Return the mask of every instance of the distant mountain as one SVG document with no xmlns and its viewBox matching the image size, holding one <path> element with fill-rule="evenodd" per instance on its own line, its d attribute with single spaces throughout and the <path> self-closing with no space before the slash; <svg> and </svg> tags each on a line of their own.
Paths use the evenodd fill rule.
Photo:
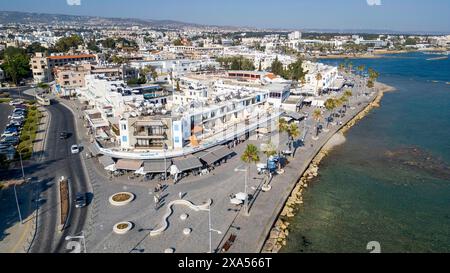
<svg viewBox="0 0 450 273">
<path fill-rule="evenodd" d="M 260 29 L 248 26 L 248 27 L 207 25 L 168 20 L 137 19 L 135 18 L 109 18 L 97 16 L 88 16 L 40 13 L 28 12 L 6 11 L 0 11 L 0 24 L 16 23 L 31 24 L 60 25 L 91 26 L 106 26 L 110 25 L 133 26 L 151 27 L 155 28 L 176 29 L 187 27 L 208 27 L 225 30 L 245 32 L 249 31 L 258 32 L 263 32 L 267 31 L 271 32 L 278 31 L 288 32 L 293 30 L 289 28 L 282 29 L 270 28 Z M 407 31 L 385 30 L 361 29 L 312 29 L 298 28 L 294 30 L 299 30 L 306 32 L 355 34 L 402 34 L 435 35 L 448 34 L 448 33 L 432 31 Z"/>
<path fill-rule="evenodd" d="M 52 14 L 28 12 L 6 11 L 0 11 L 0 24 L 16 23 L 29 24 L 72 24 L 89 26 L 110 25 L 137 26 L 171 28 L 177 28 L 189 26 L 200 26 L 202 25 L 169 20 L 149 20 L 130 18 L 108 18 L 93 16 L 63 15 L 65 14 Z"/>
</svg>

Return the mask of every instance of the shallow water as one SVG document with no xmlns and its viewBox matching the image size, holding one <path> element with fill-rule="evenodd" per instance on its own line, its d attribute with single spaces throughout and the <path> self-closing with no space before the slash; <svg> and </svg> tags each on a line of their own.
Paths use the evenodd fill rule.
<svg viewBox="0 0 450 273">
<path fill-rule="evenodd" d="M 381 252 L 450 252 L 450 86 L 446 84 L 450 79 L 450 60 L 426 61 L 431 55 L 412 53 L 388 58 L 360 60 L 352 60 L 355 67 L 361 63 L 380 72 L 380 81 L 396 87 L 397 91 L 384 94 L 381 107 L 374 110 L 347 133 L 345 144 L 339 146 L 322 162 L 319 177 L 313 181 L 304 195 L 304 204 L 299 210 L 291 224 L 287 245 L 281 252 L 369 252 L 366 248 L 368 241 L 378 241 L 381 245 Z M 325 60 L 326 63 L 338 64 L 339 60 Z"/>
</svg>

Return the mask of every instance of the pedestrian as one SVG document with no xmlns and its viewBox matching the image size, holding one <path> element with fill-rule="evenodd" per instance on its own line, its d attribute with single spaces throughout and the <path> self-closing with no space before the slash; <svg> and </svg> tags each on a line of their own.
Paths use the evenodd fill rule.
<svg viewBox="0 0 450 273">
<path fill-rule="evenodd" d="M 179 199 L 182 199 L 183 195 L 183 193 L 181 192 L 179 192 Z"/>
<path fill-rule="evenodd" d="M 157 208 L 159 202 L 159 198 L 156 194 L 154 197 L 155 209 Z"/>
</svg>

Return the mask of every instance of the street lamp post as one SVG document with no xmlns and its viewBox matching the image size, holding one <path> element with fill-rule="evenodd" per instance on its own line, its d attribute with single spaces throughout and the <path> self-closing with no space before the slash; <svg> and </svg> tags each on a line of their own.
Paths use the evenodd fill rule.
<svg viewBox="0 0 450 273">
<path fill-rule="evenodd" d="M 222 232 L 218 230 L 212 228 L 211 225 L 211 205 L 209 205 L 208 210 L 208 221 L 209 239 L 209 253 L 212 253 L 212 233 L 213 231 L 219 234 L 222 234 Z"/>
<path fill-rule="evenodd" d="M 15 198 L 18 211 L 20 222 L 22 224 L 23 224 L 23 220 L 21 214 L 20 208 L 18 200 L 16 188 L 16 184 L 14 184 L 14 188 L 13 186 L 14 190 Z"/>
<path fill-rule="evenodd" d="M 233 171 L 238 172 L 245 172 L 244 185 L 245 200 L 244 201 L 244 211 L 246 216 L 248 216 L 248 206 L 247 202 L 248 198 L 247 189 L 247 181 L 248 171 L 248 167 L 244 168 L 246 169 L 238 168 L 237 168 Z"/>
<path fill-rule="evenodd" d="M 163 147 L 164 151 L 164 169 L 165 167 L 164 172 L 164 180 L 167 181 L 167 165 L 166 160 L 167 162 L 166 156 L 166 152 L 167 148 L 168 148 L 166 143 L 165 142 Z"/>
<path fill-rule="evenodd" d="M 81 239 L 83 243 L 84 254 L 85 253 L 87 253 L 86 249 L 85 238 L 84 231 L 81 231 L 81 235 L 79 236 L 66 236 L 65 239 L 66 241 L 74 239 Z"/>
<path fill-rule="evenodd" d="M 22 225 L 23 223 L 23 221 L 21 213 L 19 204 L 18 199 L 16 188 L 16 184 L 14 184 L 14 191 L 16 204 L 18 212 L 19 218 Z M 25 181 L 25 175 L 24 171 L 22 158 L 21 153 L 21 152 L 23 148 L 18 151 L 21 165 L 22 177 L 24 183 Z"/>
</svg>

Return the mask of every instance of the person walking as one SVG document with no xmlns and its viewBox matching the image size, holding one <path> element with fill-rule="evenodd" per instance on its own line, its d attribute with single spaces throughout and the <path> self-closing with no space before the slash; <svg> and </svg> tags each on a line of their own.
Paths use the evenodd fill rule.
<svg viewBox="0 0 450 273">
<path fill-rule="evenodd" d="M 159 202 L 159 198 L 156 194 L 154 197 L 155 209 L 155 211 L 158 207 Z"/>
</svg>

